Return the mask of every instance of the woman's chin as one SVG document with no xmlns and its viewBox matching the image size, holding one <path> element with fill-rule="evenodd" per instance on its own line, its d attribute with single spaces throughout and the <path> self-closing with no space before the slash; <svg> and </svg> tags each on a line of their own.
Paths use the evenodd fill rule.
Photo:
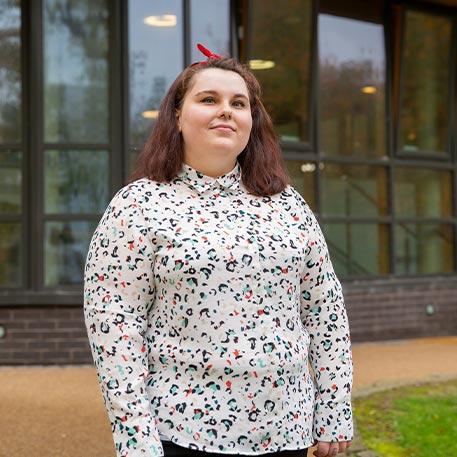
<svg viewBox="0 0 457 457">
<path fill-rule="evenodd" d="M 222 138 L 215 141 L 210 142 L 206 147 L 216 151 L 220 151 L 222 153 L 232 153 L 237 150 L 236 143 L 235 145 L 233 141 L 229 141 L 226 139 Z"/>
</svg>

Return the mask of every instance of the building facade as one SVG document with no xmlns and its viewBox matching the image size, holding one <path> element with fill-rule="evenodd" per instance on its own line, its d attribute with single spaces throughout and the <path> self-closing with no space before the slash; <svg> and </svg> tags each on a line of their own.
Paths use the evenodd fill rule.
<svg viewBox="0 0 457 457">
<path fill-rule="evenodd" d="M 293 184 L 311 206 L 325 234 L 336 273 L 342 282 L 353 342 L 457 334 L 457 67 L 457 0 L 417 2 L 410 1 L 261 0 L 0 0 L 0 364 L 91 363 L 91 357 L 83 317 L 83 268 L 90 238 L 111 197 L 123 185 L 156 119 L 161 100 L 177 74 L 188 64 L 203 59 L 195 44 L 200 41 L 216 53 L 232 55 L 249 64 L 262 84 L 265 104 L 271 114 Z"/>
</svg>

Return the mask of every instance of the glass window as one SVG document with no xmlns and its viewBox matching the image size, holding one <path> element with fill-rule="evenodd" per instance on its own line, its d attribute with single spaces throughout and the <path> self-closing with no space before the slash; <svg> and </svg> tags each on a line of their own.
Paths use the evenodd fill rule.
<svg viewBox="0 0 457 457">
<path fill-rule="evenodd" d="M 100 143 L 108 143 L 108 9 L 106 1 L 81 0 L 77 2 L 66 0 L 45 0 L 43 3 L 44 29 L 44 136 L 46 142 Z"/>
<path fill-rule="evenodd" d="M 330 223 L 324 225 L 324 232 L 333 264 L 337 275 L 346 276 L 359 276 L 384 275 L 389 273 L 389 255 L 387 247 L 389 243 L 388 224 L 354 223 Z"/>
<path fill-rule="evenodd" d="M 7 150 L 3 151 L 0 151 L 0 214 L 5 213 L 21 213 L 22 175 L 22 153 L 19 151 L 14 151 Z"/>
<path fill-rule="evenodd" d="M 22 254 L 21 237 L 21 223 L 12 223 L 2 222 L 0 225 L 0 286 L 15 287 L 19 286 L 22 280 L 21 269 L 22 262 L 21 259 Z"/>
<path fill-rule="evenodd" d="M 387 176 L 385 167 L 373 166 L 332 164 L 326 163 L 322 165 L 322 214 L 326 216 L 383 216 L 388 214 L 387 193 Z"/>
<path fill-rule="evenodd" d="M 443 17 L 427 14 L 421 12 L 408 10 L 406 13 L 403 51 L 401 89 L 400 131 L 399 146 L 404 152 L 425 151 L 448 151 L 448 120 L 449 80 L 451 64 L 450 55 L 452 21 L 451 17 Z"/>
<path fill-rule="evenodd" d="M 130 159 L 130 168 L 138 151 L 144 144 L 158 114 L 159 106 L 168 89 L 184 65 L 182 5 L 182 1 L 176 0 L 157 0 L 153 2 L 146 0 L 129 0 L 129 62 L 130 144 L 132 148 L 137 148 L 132 153 Z"/>
<path fill-rule="evenodd" d="M 70 150 L 66 151 L 48 150 L 45 154 L 44 193 L 45 213 L 98 213 L 103 212 L 108 203 L 109 163 L 107 151 L 93 150 L 80 151 Z"/>
<path fill-rule="evenodd" d="M 313 212 L 317 212 L 315 193 L 315 177 L 316 163 L 310 162 L 288 160 L 285 162 L 288 169 L 289 174 L 292 180 L 292 185 L 303 197 L 313 211 Z"/>
<path fill-rule="evenodd" d="M 423 223 L 419 224 L 398 224 L 396 228 L 395 265 L 397 274 L 409 274 L 407 275 L 450 272 L 454 270 L 453 259 L 453 229 L 452 225 L 440 224 L 432 224 Z"/>
<path fill-rule="evenodd" d="M 247 55 L 251 68 L 262 85 L 264 93 L 263 97 L 266 108 L 273 118 L 276 131 L 282 140 L 310 142 L 310 76 L 312 55 L 311 42 L 313 33 L 312 26 L 312 0 L 284 0 L 278 8 L 278 2 L 274 0 L 252 0 L 249 4 L 249 28 L 247 32 Z"/>
<path fill-rule="evenodd" d="M 45 274 L 44 281 L 46 286 L 81 284 L 83 280 L 83 270 L 90 241 L 98 222 L 94 221 L 61 222 L 59 221 L 49 221 L 45 223 L 45 263 Z"/>
<path fill-rule="evenodd" d="M 230 55 L 230 4 L 229 0 L 192 0 L 190 4 L 190 19 L 191 23 L 190 27 L 191 41 L 190 39 L 191 49 L 191 63 L 204 60 L 206 59 L 196 47 L 196 43 L 201 43 L 215 53 L 223 55 Z"/>
<path fill-rule="evenodd" d="M 21 17 L 20 0 L 0 0 L 0 142 L 21 143 L 21 116 L 22 102 L 21 79 Z"/>
<path fill-rule="evenodd" d="M 415 169 L 403 167 L 399 167 L 395 169 L 395 190 L 394 194 L 396 215 L 403 217 L 452 217 L 452 174 L 447 171 L 442 171 L 426 169 Z"/>
<path fill-rule="evenodd" d="M 319 121 L 318 126 L 320 151 L 326 155 L 359 156 L 372 157 L 387 156 L 385 122 L 385 64 L 384 31 L 382 25 L 352 19 L 320 14 L 318 23 L 319 69 Z"/>
</svg>

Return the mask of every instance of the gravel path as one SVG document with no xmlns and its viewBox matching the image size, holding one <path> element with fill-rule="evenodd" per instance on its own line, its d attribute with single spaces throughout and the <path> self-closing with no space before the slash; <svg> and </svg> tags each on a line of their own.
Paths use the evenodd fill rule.
<svg viewBox="0 0 457 457">
<path fill-rule="evenodd" d="M 30 367 L 0 367 L 0 457 L 115 457 L 113 442 L 95 371 L 92 366 L 81 366 L 51 367 L 34 366 Z M 457 378 L 457 337 L 452 337 L 353 344 L 354 366 L 354 396 L 363 395 L 385 388 L 422 381 Z M 373 457 L 373 453 L 367 452 L 356 435 L 349 452 L 340 455 L 353 455 L 359 457 Z"/>
</svg>

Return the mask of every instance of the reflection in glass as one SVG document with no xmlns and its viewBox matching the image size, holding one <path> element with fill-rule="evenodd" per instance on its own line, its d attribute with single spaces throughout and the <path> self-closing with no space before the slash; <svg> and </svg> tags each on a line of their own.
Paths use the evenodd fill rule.
<svg viewBox="0 0 457 457">
<path fill-rule="evenodd" d="M 310 75 L 312 24 L 312 0 L 285 0 L 278 6 L 278 2 L 274 0 L 251 0 L 250 5 L 250 16 L 247 47 L 247 54 L 254 72 L 264 90 L 264 102 L 268 112 L 272 115 L 276 131 L 282 140 L 300 141 L 309 142 L 310 124 L 309 102 L 310 92 Z"/>
<path fill-rule="evenodd" d="M 21 210 L 22 172 L 22 152 L 6 150 L 7 151 L 0 151 L 0 213 L 19 213 Z"/>
<path fill-rule="evenodd" d="M 320 105 L 319 132 L 320 148 L 323 154 L 348 156 L 355 155 L 370 157 L 377 156 L 386 156 L 385 107 L 385 66 L 384 33 L 382 25 L 352 19 L 320 14 L 319 19 L 319 101 Z"/>
<path fill-rule="evenodd" d="M 315 195 L 315 176 L 316 164 L 312 162 L 305 162 L 301 161 L 287 160 L 285 163 L 292 181 L 292 186 L 301 194 L 314 213 L 317 211 Z"/>
<path fill-rule="evenodd" d="M 402 85 L 400 146 L 405 152 L 412 151 L 448 151 L 448 128 L 449 73 L 451 67 L 450 54 L 452 23 L 452 18 L 435 16 L 415 11 L 406 11 L 406 27 L 404 39 Z"/>
<path fill-rule="evenodd" d="M 20 0 L 0 0 L 0 142 L 8 142 L 15 143 L 21 141 L 21 115 L 22 103 L 21 80 L 21 17 Z"/>
<path fill-rule="evenodd" d="M 183 49 L 182 0 L 157 0 L 153 2 L 146 0 L 129 0 L 129 43 L 130 145 L 141 148 L 148 136 L 158 114 L 159 106 L 168 89 L 176 77 L 183 68 L 184 62 Z M 165 20 L 163 16 L 174 16 L 174 21 Z"/>
<path fill-rule="evenodd" d="M 447 217 L 452 216 L 452 187 L 451 182 L 452 176 L 450 172 L 427 169 L 420 169 L 402 168 L 398 167 L 395 171 L 395 190 L 394 194 L 396 215 L 404 217 Z"/>
<path fill-rule="evenodd" d="M 21 223 L 0 223 L 0 286 L 6 286 L 11 287 L 20 286 L 22 280 L 21 277 L 21 271 L 22 267 L 21 262 Z"/>
<path fill-rule="evenodd" d="M 191 36 L 191 63 L 204 60 L 206 59 L 196 47 L 196 43 L 201 43 L 215 53 L 223 55 L 230 55 L 230 51 L 229 47 L 230 41 L 229 31 L 230 19 L 229 12 L 230 8 L 230 4 L 229 0 L 192 0 L 190 4 L 190 18 L 191 24 L 190 28 Z"/>
<path fill-rule="evenodd" d="M 384 275 L 389 273 L 389 263 L 388 246 L 389 242 L 388 225 L 384 224 L 355 223 L 351 224 L 336 223 L 330 223 L 324 225 L 324 232 L 333 264 L 337 275 L 348 276 L 357 276 Z"/>
<path fill-rule="evenodd" d="M 81 284 L 83 280 L 83 271 L 86 257 L 90 241 L 93 233 L 97 225 L 97 221 L 85 221 L 69 222 L 47 221 L 45 224 L 44 257 L 45 266 L 44 275 L 44 281 L 46 286 Z"/>
<path fill-rule="evenodd" d="M 375 166 L 330 164 L 326 163 L 322 168 L 322 214 L 328 216 L 382 216 L 388 214 L 387 195 L 387 179 L 385 167 Z"/>
<path fill-rule="evenodd" d="M 422 274 L 452 272 L 454 267 L 453 258 L 452 225 L 438 224 L 398 224 L 396 228 L 396 243 L 395 250 L 396 274 Z"/>
<path fill-rule="evenodd" d="M 83 0 L 76 2 L 68 0 L 45 0 L 43 5 L 44 17 L 44 125 L 46 142 L 104 143 L 108 141 L 108 11 L 106 1 L 97 1 Z"/>
<path fill-rule="evenodd" d="M 70 150 L 66 151 L 48 150 L 45 154 L 45 174 L 44 191 L 45 213 L 101 213 L 107 205 L 109 178 L 107 171 L 109 168 L 107 151 L 93 150 Z"/>
</svg>

